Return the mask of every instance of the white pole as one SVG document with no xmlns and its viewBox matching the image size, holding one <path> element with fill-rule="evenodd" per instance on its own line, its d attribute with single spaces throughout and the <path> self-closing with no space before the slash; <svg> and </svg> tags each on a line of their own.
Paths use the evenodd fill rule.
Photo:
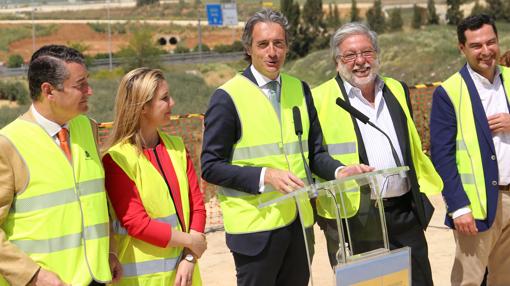
<svg viewBox="0 0 510 286">
<path fill-rule="evenodd" d="M 32 7 L 31 12 L 32 30 L 32 51 L 34 54 L 35 50 L 35 28 L 34 17 L 35 9 L 34 5 L 33 0 L 31 0 L 31 5 Z"/>
<path fill-rule="evenodd" d="M 110 0 L 107 0 L 107 10 L 108 28 L 108 42 L 109 60 L 109 71 L 112 71 L 112 43 L 111 28 L 110 9 Z"/>
</svg>

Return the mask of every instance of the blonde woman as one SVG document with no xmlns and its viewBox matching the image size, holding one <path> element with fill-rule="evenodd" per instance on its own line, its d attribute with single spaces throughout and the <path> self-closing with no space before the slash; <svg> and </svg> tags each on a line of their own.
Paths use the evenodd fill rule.
<svg viewBox="0 0 510 286">
<path fill-rule="evenodd" d="M 114 230 L 118 243 L 118 254 L 124 270 L 124 277 L 117 285 L 202 285 L 196 261 L 206 249 L 205 230 L 205 209 L 194 168 L 181 138 L 167 135 L 158 129 L 168 124 L 174 102 L 169 93 L 168 85 L 161 71 L 147 68 L 139 68 L 129 72 L 122 78 L 116 98 L 115 119 L 112 131 L 103 160 L 106 174 L 106 187 L 114 219 Z"/>
</svg>

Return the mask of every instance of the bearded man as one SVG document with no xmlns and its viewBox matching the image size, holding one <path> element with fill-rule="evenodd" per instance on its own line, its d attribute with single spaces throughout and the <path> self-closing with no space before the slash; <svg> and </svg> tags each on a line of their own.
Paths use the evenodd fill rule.
<svg viewBox="0 0 510 286">
<path fill-rule="evenodd" d="M 425 194 L 440 193 L 443 184 L 428 158 L 422 151 L 420 138 L 412 118 L 412 112 L 408 88 L 405 84 L 394 79 L 378 76 L 379 68 L 377 34 L 362 23 L 348 23 L 338 29 L 331 40 L 331 50 L 338 73 L 335 77 L 315 88 L 312 92 L 324 136 L 324 143 L 332 157 L 346 164 L 366 164 L 376 169 L 383 169 L 407 165 L 411 170 L 404 176 L 388 176 L 381 184 L 384 212 L 387 225 L 390 250 L 407 246 L 411 248 L 412 270 L 412 285 L 429 285 L 433 284 L 424 231 L 430 220 L 433 208 Z M 349 219 L 349 246 L 354 254 L 361 253 L 383 247 L 382 230 L 373 228 L 378 224 L 378 207 L 369 189 L 362 187 L 359 191 L 358 201 Z M 325 198 L 319 198 L 317 202 L 318 224 L 325 233 L 330 261 L 332 268 L 336 263 L 335 255 L 339 248 L 339 240 L 334 210 L 329 209 L 332 204 Z M 358 120 L 335 104 L 338 99 L 362 112 L 389 137 L 373 127 Z"/>
</svg>

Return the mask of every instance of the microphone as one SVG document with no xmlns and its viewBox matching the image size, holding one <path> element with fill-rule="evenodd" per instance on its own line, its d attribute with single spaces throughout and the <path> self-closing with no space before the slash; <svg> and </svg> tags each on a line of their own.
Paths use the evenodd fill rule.
<svg viewBox="0 0 510 286">
<path fill-rule="evenodd" d="M 300 151 L 302 158 L 306 175 L 308 183 L 313 189 L 315 193 L 314 195 L 316 196 L 316 190 L 314 186 L 311 171 L 307 163 L 307 161 L 304 155 L 303 147 L 302 142 L 302 137 L 303 131 L 301 117 L 300 111 L 298 107 L 294 106 L 292 109 L 293 113 L 294 124 L 295 130 L 295 134 L 298 136 Z"/>
<path fill-rule="evenodd" d="M 366 124 L 369 122 L 370 122 L 368 117 L 355 108 L 354 107 L 338 97 L 336 100 L 336 104 L 353 116 L 361 121 L 365 124 Z"/>
<path fill-rule="evenodd" d="M 382 130 L 377 126 L 369 120 L 369 118 L 351 105 L 349 104 L 345 101 L 338 97 L 336 100 L 336 104 L 354 117 L 359 120 L 365 124 L 368 124 L 383 134 L 387 139 L 390 144 L 391 151 L 394 158 L 395 162 L 398 167 L 401 167 L 402 165 L 392 142 L 388 135 Z"/>
<path fill-rule="evenodd" d="M 303 131 L 301 117 L 299 108 L 296 106 L 294 106 L 292 110 L 293 112 L 293 117 L 295 130 L 295 134 L 299 136 L 303 135 Z"/>
</svg>

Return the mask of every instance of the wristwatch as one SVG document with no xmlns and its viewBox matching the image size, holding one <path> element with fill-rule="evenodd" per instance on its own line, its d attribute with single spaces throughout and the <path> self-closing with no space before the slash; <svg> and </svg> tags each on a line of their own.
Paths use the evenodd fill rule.
<svg viewBox="0 0 510 286">
<path fill-rule="evenodd" d="M 195 257 L 191 254 L 186 254 L 188 255 L 185 255 L 184 259 L 189 262 L 195 263 L 196 261 Z"/>
</svg>

